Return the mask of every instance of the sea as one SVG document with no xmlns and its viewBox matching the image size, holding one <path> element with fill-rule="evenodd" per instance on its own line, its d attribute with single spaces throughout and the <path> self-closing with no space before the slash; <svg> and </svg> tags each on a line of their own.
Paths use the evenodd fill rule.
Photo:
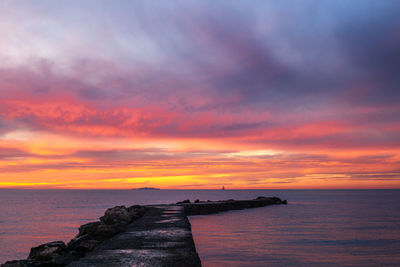
<svg viewBox="0 0 400 267">
<path fill-rule="evenodd" d="M 30 248 L 47 242 L 59 240 L 67 242 L 77 234 L 79 225 L 94 221 L 104 214 L 105 209 L 118 205 L 151 204 L 173 203 L 186 199 L 197 200 L 251 199 L 260 196 L 275 196 L 288 200 L 288 205 L 276 205 L 259 208 L 225 212 L 213 215 L 189 217 L 196 248 L 203 266 L 387 266 L 400 266 L 400 190 L 46 190 L 0 189 L 0 263 L 14 259 L 23 259 L 28 256 Z"/>
</svg>

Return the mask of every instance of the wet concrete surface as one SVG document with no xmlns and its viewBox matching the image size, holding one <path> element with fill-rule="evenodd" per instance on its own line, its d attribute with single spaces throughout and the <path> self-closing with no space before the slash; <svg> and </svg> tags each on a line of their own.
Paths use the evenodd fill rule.
<svg viewBox="0 0 400 267">
<path fill-rule="evenodd" d="M 129 225 L 127 229 L 101 244 L 93 251 L 86 254 L 84 258 L 69 264 L 68 266 L 73 267 L 100 266 L 116 266 L 120 267 L 129 266 L 153 267 L 164 266 L 201 266 L 200 260 L 195 248 L 191 231 L 191 227 L 183 207 L 178 205 L 162 205 L 158 206 L 149 206 L 148 210 L 141 218 Z"/>
</svg>

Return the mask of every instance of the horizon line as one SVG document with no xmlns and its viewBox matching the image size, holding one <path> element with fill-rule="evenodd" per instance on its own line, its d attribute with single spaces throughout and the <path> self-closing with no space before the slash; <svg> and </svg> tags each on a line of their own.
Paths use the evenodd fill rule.
<svg viewBox="0 0 400 267">
<path fill-rule="evenodd" d="M 215 188 L 202 188 L 198 189 L 194 188 L 156 188 L 155 191 L 160 190 L 209 190 L 222 191 L 245 190 L 400 190 L 400 188 L 226 188 L 223 190 Z M 114 190 L 118 191 L 131 190 L 140 190 L 140 188 L 38 188 L 12 187 L 0 187 L 0 190 L 5 190 L 9 189 L 14 190 L 94 190 L 100 191 L 103 190 Z M 142 190 L 145 191 L 147 190 Z"/>
</svg>

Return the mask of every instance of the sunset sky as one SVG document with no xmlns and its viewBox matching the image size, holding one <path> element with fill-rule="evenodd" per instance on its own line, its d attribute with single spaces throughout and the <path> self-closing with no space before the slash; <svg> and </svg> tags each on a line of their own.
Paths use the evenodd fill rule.
<svg viewBox="0 0 400 267">
<path fill-rule="evenodd" d="M 0 188 L 58 188 L 127 189 L 148 186 L 185 189 L 220 188 L 224 185 L 227 189 L 264 188 L 298 189 L 303 188 L 400 188 L 400 1 L 396 0 L 214 1 L 105 1 L 1 0 L 0 9 Z"/>
</svg>

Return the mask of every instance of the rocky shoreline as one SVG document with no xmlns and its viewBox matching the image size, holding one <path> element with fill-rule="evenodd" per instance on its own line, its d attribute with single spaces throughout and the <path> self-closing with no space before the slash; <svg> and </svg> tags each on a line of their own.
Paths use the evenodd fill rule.
<svg viewBox="0 0 400 267">
<path fill-rule="evenodd" d="M 106 210 L 105 214 L 98 221 L 80 225 L 78 234 L 67 244 L 61 241 L 51 242 L 32 248 L 26 260 L 19 260 L 9 261 L 1 265 L 1 267 L 33 267 L 56 266 L 131 266 L 136 263 L 142 266 L 174 266 L 173 262 L 180 263 L 175 266 L 202 266 L 200 260 L 195 249 L 190 226 L 187 216 L 212 214 L 225 211 L 252 208 L 278 204 L 287 204 L 286 200 L 282 200 L 276 197 L 259 197 L 252 200 L 239 200 L 203 201 L 197 200 L 192 203 L 188 200 L 168 205 L 149 205 L 143 206 L 135 205 L 130 207 L 118 206 Z M 144 250 L 161 256 L 154 258 L 150 253 L 147 257 L 143 257 Z M 100 257 L 105 253 L 111 253 L 107 260 Z M 121 254 L 121 252 L 130 250 L 129 254 Z M 137 251 L 141 252 L 139 256 L 134 256 Z"/>
</svg>

